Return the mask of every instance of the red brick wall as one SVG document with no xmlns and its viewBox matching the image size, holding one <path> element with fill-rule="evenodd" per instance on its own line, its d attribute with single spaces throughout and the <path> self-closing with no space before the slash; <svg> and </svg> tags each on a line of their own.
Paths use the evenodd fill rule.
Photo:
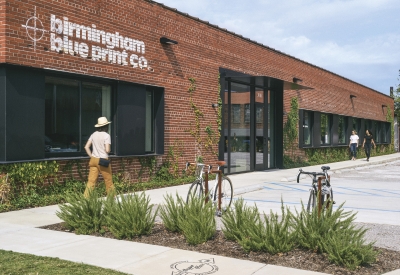
<svg viewBox="0 0 400 275">
<path fill-rule="evenodd" d="M 189 104 L 189 77 L 195 78 L 197 87 L 193 95 L 195 103 L 205 114 L 202 128 L 211 123 L 216 128 L 216 112 L 210 105 L 217 102 L 218 92 L 218 75 L 220 67 L 253 75 L 265 75 L 291 82 L 294 77 L 303 79 L 301 84 L 313 88 L 312 90 L 290 91 L 285 92 L 285 112 L 289 110 L 291 96 L 298 95 L 300 108 L 379 120 L 386 120 L 381 105 L 385 104 L 393 108 L 393 99 L 368 88 L 295 58 L 253 42 L 241 37 L 172 10 L 150 1 L 138 0 L 121 1 L 49 0 L 12 0 L 0 1 L 0 62 L 43 68 L 50 68 L 85 75 L 90 75 L 165 87 L 165 134 L 166 150 L 177 140 L 184 140 L 184 155 L 182 159 L 193 160 L 195 153 L 194 139 L 188 135 L 187 131 L 193 118 Z M 46 33 L 43 39 L 37 42 L 35 52 L 23 26 L 34 13 L 35 5 L 38 19 L 42 21 L 45 30 L 50 30 L 50 14 L 54 14 L 58 18 L 68 17 L 69 21 L 86 26 L 96 25 L 97 29 L 112 33 L 118 32 L 123 36 L 143 41 L 146 47 L 145 56 L 152 71 L 99 61 L 43 49 L 50 48 L 50 34 Z M 162 35 L 179 42 L 179 44 L 170 46 L 160 44 L 159 40 Z M 205 161 L 213 161 L 217 158 L 210 153 L 206 156 Z M 358 96 L 351 102 L 350 94 Z M 78 38 L 69 38 L 79 42 Z M 6 9 L 7 17 L 3 16 Z"/>
</svg>

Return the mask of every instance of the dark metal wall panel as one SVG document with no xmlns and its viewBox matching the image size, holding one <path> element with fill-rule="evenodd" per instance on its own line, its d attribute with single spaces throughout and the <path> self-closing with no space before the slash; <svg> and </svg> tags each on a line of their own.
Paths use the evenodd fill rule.
<svg viewBox="0 0 400 275">
<path fill-rule="evenodd" d="M 223 132 L 223 128 L 224 130 L 226 126 L 224 124 L 227 118 L 223 117 L 225 116 L 225 114 L 222 110 L 227 106 L 224 106 L 224 99 L 223 97 L 225 93 L 225 89 L 229 88 L 227 87 L 225 87 L 225 82 L 226 84 L 225 77 L 220 77 L 220 97 L 222 104 L 223 105 L 218 107 L 218 108 L 221 107 L 221 123 L 222 121 L 220 132 L 220 138 L 218 148 L 218 159 L 222 161 L 224 161 L 225 145 L 225 138 Z"/>
<path fill-rule="evenodd" d="M 6 123 L 6 111 L 5 113 L 6 107 L 6 84 L 5 86 L 6 80 L 6 69 L 4 68 L 0 68 L 0 161 L 5 161 L 6 159 L 6 154 L 5 137 L 6 131 L 5 127 Z"/>
<path fill-rule="evenodd" d="M 271 82 L 271 90 L 272 102 L 275 107 L 275 117 L 274 122 L 275 127 L 274 131 L 275 145 L 275 163 L 277 168 L 283 168 L 283 156 L 284 152 L 283 147 L 283 99 L 284 101 L 283 92 L 283 81 L 276 80 Z"/>
<path fill-rule="evenodd" d="M 6 71 L 6 161 L 44 159 L 44 148 L 45 96 L 45 81 L 44 74 L 39 71 L 26 69 L 21 67 L 8 67 Z"/>
<path fill-rule="evenodd" d="M 117 136 L 116 138 L 117 142 L 117 155 L 121 156 L 128 155 L 145 155 L 145 128 L 146 114 L 145 110 L 146 102 L 146 87 L 143 86 L 120 82 L 118 85 L 117 98 L 117 130 L 116 128 Z"/>
<path fill-rule="evenodd" d="M 154 115 L 155 123 L 155 153 L 158 154 L 164 154 L 164 137 L 165 115 L 165 110 L 164 89 L 162 88 L 157 88 L 156 90 L 155 88 L 154 99 L 154 107 L 155 111 Z"/>
</svg>

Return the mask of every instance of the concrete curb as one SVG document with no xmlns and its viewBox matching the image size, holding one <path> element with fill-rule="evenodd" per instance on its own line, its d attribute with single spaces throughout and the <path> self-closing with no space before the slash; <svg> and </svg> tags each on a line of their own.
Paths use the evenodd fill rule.
<svg viewBox="0 0 400 275">
<path fill-rule="evenodd" d="M 390 159 L 378 160 L 371 162 L 367 162 L 363 163 L 357 162 L 353 165 L 348 166 L 345 168 L 334 168 L 329 171 L 329 174 L 337 173 L 339 174 L 357 169 L 358 168 L 367 167 L 375 167 L 384 165 L 389 163 L 399 161 L 400 159 L 400 155 L 399 157 L 395 157 Z M 297 176 L 293 176 L 291 177 L 285 177 L 281 179 L 281 182 L 292 182 L 297 180 Z M 301 179 L 305 178 L 304 174 L 304 178 L 302 174 Z"/>
</svg>

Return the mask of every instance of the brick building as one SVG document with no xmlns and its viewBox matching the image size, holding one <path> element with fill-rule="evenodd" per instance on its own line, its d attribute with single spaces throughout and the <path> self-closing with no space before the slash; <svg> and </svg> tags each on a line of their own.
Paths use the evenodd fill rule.
<svg viewBox="0 0 400 275">
<path fill-rule="evenodd" d="M 138 0 L 125 1 L 1 0 L 0 7 L 0 163 L 54 159 L 61 162 L 71 159 L 85 158 L 84 146 L 99 116 L 105 116 L 113 121 L 110 131 L 112 138 L 112 156 L 116 159 L 132 158 L 131 167 L 138 166 L 138 156 L 156 156 L 161 160 L 171 145 L 181 142 L 183 155 L 180 161 L 192 160 L 200 153 L 207 162 L 227 160 L 227 173 L 244 172 L 279 167 L 283 165 L 283 130 L 284 114 L 289 111 L 291 98 L 296 96 L 300 105 L 299 148 L 345 146 L 353 128 L 362 134 L 367 127 L 372 130 L 378 143 L 390 143 L 390 124 L 386 122 L 387 108 L 393 109 L 393 98 L 333 73 L 236 34 L 152 1 Z M 212 142 L 218 132 L 222 135 L 216 142 Z M 194 110 L 198 110 L 198 127 Z"/>
</svg>

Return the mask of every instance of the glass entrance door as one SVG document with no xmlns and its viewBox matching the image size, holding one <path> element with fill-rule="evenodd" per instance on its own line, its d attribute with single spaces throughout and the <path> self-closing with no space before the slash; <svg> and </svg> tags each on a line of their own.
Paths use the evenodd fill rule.
<svg viewBox="0 0 400 275">
<path fill-rule="evenodd" d="M 229 124 L 230 132 L 230 150 L 229 154 L 230 159 L 229 163 L 230 173 L 251 171 L 251 154 L 250 150 L 251 134 L 250 128 L 251 106 L 250 102 L 251 96 L 250 86 L 236 83 L 231 83 L 230 88 L 230 120 Z"/>
<path fill-rule="evenodd" d="M 268 90 L 263 87 L 258 87 L 254 85 L 226 81 L 224 95 L 223 94 L 224 108 L 224 128 L 223 130 L 225 139 L 224 154 L 224 158 L 227 163 L 228 169 L 227 173 L 236 173 L 260 170 L 265 170 L 269 168 L 269 150 L 271 143 L 269 137 L 269 129 L 270 127 L 268 111 L 269 95 Z"/>
<path fill-rule="evenodd" d="M 268 147 L 269 141 L 268 134 L 268 111 L 268 105 L 266 104 L 268 97 L 268 91 L 264 91 L 264 89 L 256 87 L 255 90 L 255 170 L 263 170 L 267 169 L 268 159 Z"/>
</svg>

